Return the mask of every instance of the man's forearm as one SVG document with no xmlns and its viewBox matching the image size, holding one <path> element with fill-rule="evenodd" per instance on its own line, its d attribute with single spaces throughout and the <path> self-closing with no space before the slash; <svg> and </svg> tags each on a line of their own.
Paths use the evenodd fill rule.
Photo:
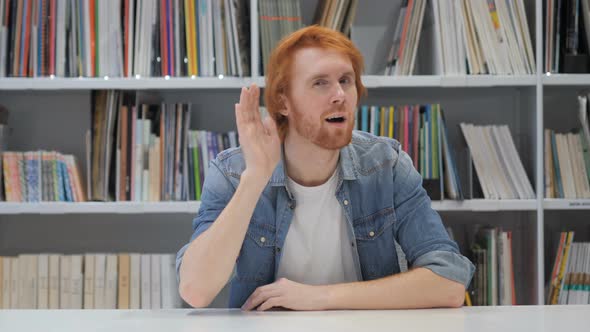
<svg viewBox="0 0 590 332">
<path fill-rule="evenodd" d="M 400 309 L 446 307 L 460 307 L 463 303 L 465 288 L 462 284 L 442 277 L 425 268 L 417 268 L 409 271 L 380 279 L 369 281 L 322 286 L 322 291 L 325 295 L 325 309 Z"/>
<path fill-rule="evenodd" d="M 239 185 L 231 200 L 213 224 L 191 243 L 184 254 L 180 268 L 180 294 L 186 302 L 195 307 L 204 307 L 210 303 L 223 287 L 231 275 L 248 227 L 253 212 L 265 184 L 258 178 L 243 174 Z"/>
</svg>

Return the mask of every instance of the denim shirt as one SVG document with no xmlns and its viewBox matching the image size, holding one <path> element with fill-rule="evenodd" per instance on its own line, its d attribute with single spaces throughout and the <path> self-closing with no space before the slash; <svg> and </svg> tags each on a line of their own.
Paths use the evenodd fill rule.
<svg viewBox="0 0 590 332">
<path fill-rule="evenodd" d="M 423 188 L 421 175 L 416 171 L 410 158 L 400 147 L 400 143 L 395 140 L 366 133 L 354 131 L 351 143 L 341 149 L 339 164 L 339 180 L 336 192 L 336 197 L 344 211 L 350 236 L 349 240 L 359 280 L 373 280 L 402 272 L 398 258 L 399 254 L 405 255 L 409 267 L 424 267 L 441 276 L 468 286 L 475 270 L 474 265 L 465 257 L 460 254 L 457 244 L 450 239 L 437 212 L 431 208 L 431 201 Z M 240 307 L 257 287 L 274 282 L 281 257 L 281 252 L 293 215 L 296 202 L 286 186 L 286 171 L 282 160 L 277 166 L 257 203 L 238 257 L 230 287 L 229 308 Z M 246 166 L 240 147 L 222 151 L 210 164 L 203 188 L 201 204 L 193 225 L 192 241 L 210 227 L 231 199 L 240 181 L 240 177 Z M 176 261 L 177 277 L 184 253 L 189 243 L 179 250 Z M 396 251 L 401 248 L 403 254 Z"/>
</svg>

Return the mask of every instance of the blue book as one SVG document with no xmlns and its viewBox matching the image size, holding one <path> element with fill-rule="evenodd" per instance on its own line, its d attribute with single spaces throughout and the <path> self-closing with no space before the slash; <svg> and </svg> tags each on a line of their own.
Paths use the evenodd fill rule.
<svg viewBox="0 0 590 332">
<path fill-rule="evenodd" d="M 58 154 L 54 152 L 52 155 L 52 166 L 54 182 L 54 188 L 56 196 L 56 201 L 62 202 L 65 201 L 64 188 L 64 180 L 60 165 L 59 166 Z"/>
<path fill-rule="evenodd" d="M 372 114 L 372 120 L 373 118 L 372 125 L 372 133 L 377 136 L 379 135 L 380 131 L 380 112 L 379 107 L 373 105 L 371 110 L 374 114 Z"/>
<path fill-rule="evenodd" d="M 74 202 L 71 185 L 73 180 L 74 179 L 69 179 L 69 175 L 67 170 L 67 166 L 64 160 L 64 157 L 60 155 L 59 159 L 58 160 L 58 165 L 60 169 L 62 175 L 64 196 L 65 201 L 70 202 Z"/>
<path fill-rule="evenodd" d="M 365 132 L 369 132 L 368 115 L 368 107 L 367 105 L 363 105 L 361 108 L 361 130 Z"/>
<path fill-rule="evenodd" d="M 40 193 L 39 192 L 39 161 L 34 152 L 26 152 L 25 155 L 26 170 L 27 192 L 27 202 L 39 202 Z M 24 202 L 24 196 L 23 199 Z"/>
</svg>

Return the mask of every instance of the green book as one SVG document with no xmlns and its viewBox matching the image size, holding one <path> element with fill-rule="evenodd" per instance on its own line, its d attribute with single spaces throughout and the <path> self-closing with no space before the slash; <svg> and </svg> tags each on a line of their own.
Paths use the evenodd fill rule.
<svg viewBox="0 0 590 332">
<path fill-rule="evenodd" d="M 193 132 L 192 138 L 194 147 L 192 153 L 194 169 L 195 192 L 195 194 L 196 200 L 200 200 L 201 193 L 200 182 L 200 178 L 199 155 L 199 149 L 198 134 L 197 132 Z"/>
</svg>

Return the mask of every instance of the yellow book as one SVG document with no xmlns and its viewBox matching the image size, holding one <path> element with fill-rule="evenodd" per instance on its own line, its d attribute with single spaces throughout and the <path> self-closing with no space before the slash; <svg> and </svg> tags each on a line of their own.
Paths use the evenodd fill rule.
<svg viewBox="0 0 590 332">
<path fill-rule="evenodd" d="M 184 0 L 185 24 L 186 46 L 186 51 L 188 63 L 188 74 L 193 75 L 193 60 L 192 45 L 193 47 L 192 41 L 191 24 L 191 20 L 193 16 L 191 9 L 191 2 L 193 1 L 188 0 Z"/>
<path fill-rule="evenodd" d="M 199 74 L 199 69 L 198 62 L 199 64 L 198 53 L 198 45 L 196 41 L 197 39 L 196 35 L 200 32 L 197 29 L 195 16 L 196 14 L 195 6 L 195 2 L 194 1 L 190 1 L 191 13 L 191 35 L 192 51 L 193 61 L 194 75 L 198 76 Z"/>
<path fill-rule="evenodd" d="M 389 111 L 389 130 L 388 137 L 390 138 L 394 138 L 394 106 L 390 106 Z"/>
<path fill-rule="evenodd" d="M 385 121 L 385 112 L 387 111 L 385 107 L 381 107 L 380 118 L 381 116 L 380 123 L 380 129 L 379 136 L 387 136 L 385 130 L 386 126 Z"/>
<path fill-rule="evenodd" d="M 565 270 L 567 266 L 567 262 L 569 258 L 570 248 L 571 250 L 571 245 L 573 241 L 574 232 L 568 232 L 566 243 L 562 260 L 558 276 L 557 286 L 554 292 L 553 292 L 550 304 L 558 304 L 559 295 L 561 291 L 561 286 L 563 282 L 564 276 L 566 272 Z"/>
<path fill-rule="evenodd" d="M 468 306 L 472 306 L 472 302 L 468 291 L 465 291 L 465 305 Z"/>
<path fill-rule="evenodd" d="M 118 269 L 118 309 L 129 309 L 130 297 L 130 254 L 119 254 Z"/>
</svg>

